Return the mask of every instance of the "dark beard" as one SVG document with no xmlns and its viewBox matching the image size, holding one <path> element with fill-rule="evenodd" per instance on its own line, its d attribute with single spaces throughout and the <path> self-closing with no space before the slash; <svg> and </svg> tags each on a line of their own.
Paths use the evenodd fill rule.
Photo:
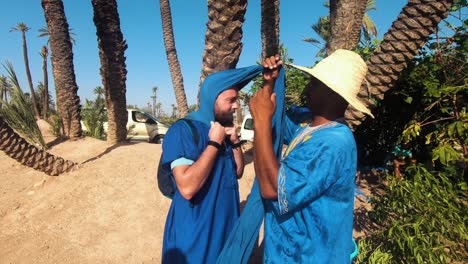
<svg viewBox="0 0 468 264">
<path fill-rule="evenodd" d="M 233 121 L 232 119 L 230 120 L 219 120 L 218 122 L 224 127 L 232 127 L 233 125 Z"/>
</svg>

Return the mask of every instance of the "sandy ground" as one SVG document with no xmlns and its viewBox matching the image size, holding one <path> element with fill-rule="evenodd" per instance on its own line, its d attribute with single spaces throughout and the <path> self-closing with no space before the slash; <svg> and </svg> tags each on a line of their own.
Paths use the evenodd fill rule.
<svg viewBox="0 0 468 264">
<path fill-rule="evenodd" d="M 160 263 L 161 255 L 161 246 L 164 224 L 170 201 L 158 192 L 156 178 L 156 171 L 162 145 L 143 143 L 127 143 L 111 146 L 105 142 L 90 138 L 84 138 L 76 141 L 66 141 L 55 145 L 49 149 L 51 153 L 82 164 L 79 169 L 55 178 L 21 165 L 0 151 L 0 263 Z M 247 161 L 244 176 L 239 182 L 241 197 L 241 202 L 245 200 L 252 186 L 254 174 L 251 153 L 247 152 L 246 157 Z M 45 133 L 46 143 L 55 140 L 49 133 Z M 363 231 L 358 228 L 355 233 L 356 237 L 363 235 Z M 356 199 L 358 208 L 364 204 Z"/>
</svg>

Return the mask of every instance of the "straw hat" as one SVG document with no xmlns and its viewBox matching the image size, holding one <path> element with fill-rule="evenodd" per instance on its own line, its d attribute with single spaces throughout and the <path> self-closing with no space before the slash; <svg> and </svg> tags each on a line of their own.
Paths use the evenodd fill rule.
<svg viewBox="0 0 468 264">
<path fill-rule="evenodd" d="M 352 106 L 358 110 L 369 115 L 369 116 L 374 117 L 371 112 L 358 98 L 358 93 L 367 71 L 367 65 L 359 55 L 354 52 L 348 50 L 338 49 L 320 62 L 312 68 L 308 68 L 296 65 L 288 64 L 308 74 L 313 76 L 322 82 L 335 92 L 341 96 Z"/>
</svg>

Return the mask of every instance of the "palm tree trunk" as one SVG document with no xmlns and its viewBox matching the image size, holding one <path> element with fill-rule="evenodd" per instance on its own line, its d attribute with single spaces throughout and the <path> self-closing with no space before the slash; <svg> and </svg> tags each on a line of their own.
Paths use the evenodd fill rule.
<svg viewBox="0 0 468 264">
<path fill-rule="evenodd" d="M 368 69 L 366 80 L 363 84 L 359 95 L 362 101 L 370 107 L 374 107 L 377 101 L 384 99 L 384 93 L 393 87 L 401 72 L 406 68 L 409 61 L 418 54 L 419 49 L 426 43 L 428 36 L 434 33 L 439 22 L 448 16 L 450 8 L 453 4 L 453 0 L 409 0 L 408 4 L 402 10 L 397 20 L 393 22 L 392 26 L 384 36 L 384 40 L 374 52 L 367 63 Z M 349 125 L 354 129 L 364 121 L 365 115 L 350 107 L 346 112 L 345 116 Z"/>
<path fill-rule="evenodd" d="M 185 92 L 184 88 L 182 72 L 181 71 L 180 64 L 178 60 L 173 31 L 171 10 L 170 7 L 169 0 L 160 0 L 160 9 L 162 22 L 163 34 L 165 49 L 172 81 L 174 89 L 177 105 L 179 112 L 179 117 L 185 117 L 188 113 L 188 106 Z"/>
<path fill-rule="evenodd" d="M 262 59 L 268 56 L 272 56 L 279 53 L 279 0 L 262 0 L 261 3 L 261 28 L 262 50 Z"/>
<path fill-rule="evenodd" d="M 57 107 L 64 126 L 64 134 L 71 139 L 75 139 L 82 136 L 81 121 L 80 99 L 77 94 L 78 88 L 76 81 L 74 70 L 72 46 L 69 33 L 69 28 L 64 11 L 62 0 L 41 0 L 49 33 L 49 37 L 51 52 L 51 60 L 56 92 Z"/>
<path fill-rule="evenodd" d="M 208 18 L 207 29 L 205 35 L 205 47 L 203 55 L 202 72 L 200 79 L 200 85 L 209 74 L 223 70 L 235 68 L 239 60 L 243 45 L 241 41 L 243 36 L 242 28 L 245 18 L 244 18 L 247 7 L 247 0 L 218 1 L 212 0 L 208 0 Z M 200 90 L 198 93 L 198 99 Z"/>
<path fill-rule="evenodd" d="M 280 0 L 261 0 L 261 29 L 262 51 L 262 58 L 269 56 L 273 56 L 279 53 L 279 20 L 280 22 L 279 13 L 279 4 Z M 237 125 L 241 127 L 243 120 L 243 110 L 240 106 L 236 111 L 237 121 Z"/>
<path fill-rule="evenodd" d="M 126 140 L 127 134 L 126 126 L 128 117 L 126 107 L 126 75 L 127 73 L 125 61 L 125 52 L 127 45 L 120 28 L 120 20 L 118 12 L 116 0 L 92 0 L 94 15 L 94 22 L 96 27 L 101 65 L 100 71 L 104 88 L 108 119 L 108 123 L 107 142 L 112 144 Z"/>
<path fill-rule="evenodd" d="M 43 66 L 42 64 L 43 72 L 44 91 L 43 100 L 43 107 L 42 116 L 45 121 L 47 118 L 48 113 L 49 109 L 48 110 L 49 104 L 49 99 L 48 80 L 48 74 L 47 63 L 48 51 L 47 46 L 43 46 L 41 51 L 41 55 L 43 58 Z"/>
<path fill-rule="evenodd" d="M 326 48 L 328 55 L 337 49 L 344 49 L 351 50 L 355 48 L 359 42 L 360 38 L 360 32 L 363 18 L 365 13 L 367 0 L 330 0 L 330 36 Z"/>
<path fill-rule="evenodd" d="M 24 165 L 35 169 L 36 170 L 41 171 L 49 175 L 54 176 L 70 171 L 78 166 L 78 164 L 50 154 L 30 144 L 11 129 L 4 120 L 0 116 L 0 149 L 12 158 Z"/>
<path fill-rule="evenodd" d="M 33 110 L 36 118 L 40 118 L 40 113 L 39 113 L 37 101 L 35 93 L 31 75 L 29 65 L 26 37 L 25 31 L 22 31 L 23 53 L 25 66 L 28 83 L 30 88 L 32 103 Z"/>
</svg>

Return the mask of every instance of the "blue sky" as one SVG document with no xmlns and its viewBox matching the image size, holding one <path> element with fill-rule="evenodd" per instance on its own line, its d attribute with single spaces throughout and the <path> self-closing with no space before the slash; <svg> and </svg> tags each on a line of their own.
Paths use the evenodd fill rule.
<svg viewBox="0 0 468 264">
<path fill-rule="evenodd" d="M 159 4 L 158 0 L 118 0 L 121 28 L 128 45 L 126 52 L 127 78 L 127 103 L 144 107 L 151 101 L 152 87 L 158 86 L 157 100 L 162 103 L 165 111 L 169 111 L 170 105 L 176 103 L 163 43 Z M 0 62 L 12 61 L 23 91 L 29 91 L 23 62 L 21 33 L 8 31 L 21 21 L 31 28 L 27 35 L 28 52 L 33 83 L 37 85 L 42 79 L 42 60 L 39 54 L 41 47 L 46 44 L 46 38 L 37 38 L 38 30 L 46 25 L 42 8 L 39 0 L 16 0 L 5 3 L 0 22 Z M 181 66 L 188 103 L 195 104 L 201 68 L 207 17 L 206 1 L 171 0 L 171 7 L 176 47 Z M 102 86 L 99 71 L 100 66 L 91 1 L 64 0 L 65 11 L 69 25 L 75 32 L 76 45 L 73 46 L 75 73 L 79 89 L 78 94 L 83 105 L 86 98 L 94 99 L 93 89 L 97 86 Z M 328 11 L 323 6 L 323 1 L 298 0 L 294 1 L 282 0 L 280 8 L 280 40 L 288 50 L 288 54 L 297 64 L 307 66 L 313 65 L 316 59 L 317 48 L 301 40 L 307 37 L 317 37 L 310 26 L 321 16 L 326 15 Z M 260 0 L 250 0 L 244 24 L 243 50 L 237 67 L 253 65 L 260 57 L 261 50 L 260 27 Z M 376 0 L 377 9 L 369 14 L 376 24 L 381 38 L 396 18 L 407 1 L 403 0 Z M 49 61 L 49 82 L 53 89 L 53 77 Z M 0 66 L 0 74 L 6 75 L 4 68 Z M 52 95 L 55 99 L 55 90 L 51 90 Z"/>
</svg>

